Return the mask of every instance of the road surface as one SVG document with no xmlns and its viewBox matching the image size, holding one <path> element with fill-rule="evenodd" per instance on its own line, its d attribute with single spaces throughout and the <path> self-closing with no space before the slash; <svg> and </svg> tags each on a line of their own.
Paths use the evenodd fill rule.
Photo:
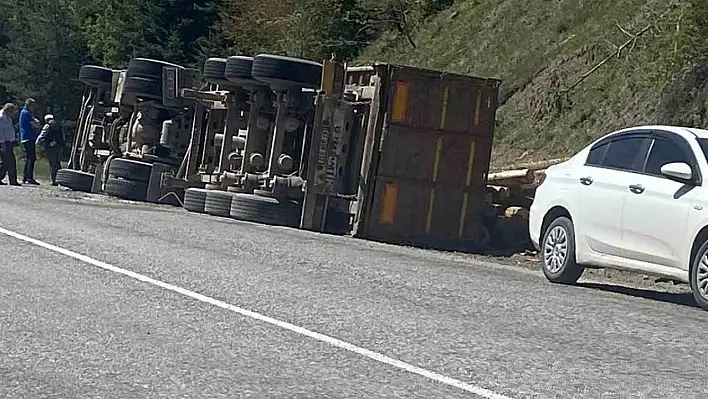
<svg viewBox="0 0 708 399">
<path fill-rule="evenodd" d="M 708 314 L 691 306 L 686 294 L 667 294 L 664 301 L 611 292 L 612 286 L 569 287 L 549 285 L 538 272 L 478 261 L 473 258 L 190 214 L 180 209 L 128 204 L 97 198 L 72 198 L 55 188 L 0 187 L 0 397 L 17 398 L 337 397 L 510 398 L 697 398 L 705 395 Z"/>
</svg>

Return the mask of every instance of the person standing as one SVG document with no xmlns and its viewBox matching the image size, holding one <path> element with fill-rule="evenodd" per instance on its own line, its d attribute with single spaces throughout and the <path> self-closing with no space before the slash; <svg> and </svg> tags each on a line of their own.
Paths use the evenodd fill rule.
<svg viewBox="0 0 708 399">
<path fill-rule="evenodd" d="M 54 119 L 54 115 L 48 114 L 44 116 L 45 123 L 36 141 L 36 143 L 44 148 L 49 162 L 51 174 L 51 181 L 53 186 L 57 186 L 56 179 L 57 171 L 61 168 L 61 158 L 63 150 L 64 140 L 63 133 L 59 124 Z"/>
<path fill-rule="evenodd" d="M 11 103 L 6 103 L 0 111 L 0 185 L 6 185 L 2 181 L 5 177 L 5 175 L 9 175 L 9 184 L 15 186 L 20 186 L 17 180 L 16 161 L 13 150 L 16 138 L 14 126 L 12 119 L 16 116 L 17 108 L 15 104 Z"/>
<path fill-rule="evenodd" d="M 25 164 L 23 174 L 23 183 L 39 185 L 34 178 L 34 168 L 36 160 L 36 147 L 35 143 L 37 138 L 38 122 L 34 116 L 35 99 L 30 98 L 25 101 L 25 107 L 21 110 L 19 119 L 20 133 L 20 139 L 26 155 Z"/>
</svg>

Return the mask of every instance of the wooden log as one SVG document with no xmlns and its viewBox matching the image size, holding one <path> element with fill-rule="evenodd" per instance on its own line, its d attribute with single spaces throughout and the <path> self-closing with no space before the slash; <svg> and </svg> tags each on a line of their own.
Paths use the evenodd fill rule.
<svg viewBox="0 0 708 399">
<path fill-rule="evenodd" d="M 558 158 L 546 160 L 530 162 L 525 162 L 517 164 L 511 165 L 502 170 L 521 169 L 544 169 L 549 167 L 566 161 L 570 159 L 570 156 L 565 158 Z"/>
<path fill-rule="evenodd" d="M 508 184 L 501 184 L 500 182 L 504 181 L 511 182 L 519 182 L 520 184 L 529 183 L 533 183 L 534 179 L 534 170 L 530 169 L 518 169 L 516 170 L 512 170 L 504 171 L 493 173 L 489 173 L 487 180 L 488 182 L 492 182 L 496 185 L 502 185 L 506 186 Z"/>
</svg>

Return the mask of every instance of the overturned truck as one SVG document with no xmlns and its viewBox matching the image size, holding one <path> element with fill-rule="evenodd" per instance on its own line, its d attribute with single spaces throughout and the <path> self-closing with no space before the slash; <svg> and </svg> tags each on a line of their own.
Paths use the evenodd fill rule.
<svg viewBox="0 0 708 399">
<path fill-rule="evenodd" d="M 156 202 L 174 192 L 162 190 L 161 178 L 164 173 L 174 173 L 187 152 L 191 130 L 192 110 L 172 94 L 199 84 L 198 71 L 162 61 L 137 58 L 131 60 L 126 70 L 113 70 L 97 66 L 87 65 L 81 68 L 79 76 L 85 87 L 68 168 L 61 170 L 57 177 L 58 184 L 79 191 L 98 192 L 138 201 L 150 200 Z M 89 73 L 101 77 L 90 80 L 81 78 Z"/>
<path fill-rule="evenodd" d="M 313 62 L 259 54 L 255 58 L 237 57 L 207 60 L 204 75 L 236 98 L 250 99 L 226 113 L 224 129 L 202 135 L 204 139 L 221 145 L 213 151 L 220 164 L 195 174 L 205 186 L 186 188 L 183 206 L 188 210 L 254 222 L 295 227 L 329 233 L 350 233 L 356 236 L 384 241 L 452 249 L 479 250 L 488 247 L 496 230 L 496 211 L 487 200 L 486 179 L 490 158 L 499 81 L 386 64 L 347 68 L 343 63 L 328 61 L 323 66 Z M 213 98 L 215 91 L 190 94 L 202 99 Z M 240 74 L 234 77 L 229 66 L 238 61 Z"/>
<path fill-rule="evenodd" d="M 487 200 L 486 182 L 492 146 L 499 81 L 389 64 L 349 67 L 333 60 L 323 63 L 270 55 L 207 59 L 199 82 L 196 71 L 165 63 L 160 65 L 162 79 L 157 79 L 157 60 L 132 60 L 127 70 L 115 72 L 110 91 L 111 116 L 97 122 L 83 122 L 84 127 L 93 123 L 108 130 L 103 147 L 109 146 L 107 155 L 71 165 L 75 171 L 92 176 L 92 189 L 125 198 L 161 202 L 170 197 L 190 211 L 260 223 L 296 227 L 321 232 L 342 233 L 379 241 L 467 251 L 486 250 L 495 232 L 497 213 Z M 152 74 L 130 67 L 154 61 Z M 83 154 L 87 137 L 84 132 L 74 146 Z M 81 121 L 90 113 L 96 116 L 97 111 L 82 111 Z M 91 92 L 97 92 L 96 85 L 88 86 Z"/>
</svg>

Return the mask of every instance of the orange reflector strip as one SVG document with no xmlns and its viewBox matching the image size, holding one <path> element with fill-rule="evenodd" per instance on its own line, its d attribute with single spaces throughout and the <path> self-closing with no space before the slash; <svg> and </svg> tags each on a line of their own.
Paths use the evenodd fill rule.
<svg viewBox="0 0 708 399">
<path fill-rule="evenodd" d="M 409 96 L 410 88 L 410 83 L 406 82 L 396 82 L 394 92 L 394 100 L 392 108 L 392 120 L 396 122 L 401 122 L 406 119 L 406 115 Z"/>
<path fill-rule="evenodd" d="M 388 225 L 392 225 L 394 224 L 396 212 L 398 195 L 398 188 L 396 184 L 390 183 L 386 183 L 384 187 L 383 199 L 382 203 L 380 219 L 381 224 Z"/>
</svg>

